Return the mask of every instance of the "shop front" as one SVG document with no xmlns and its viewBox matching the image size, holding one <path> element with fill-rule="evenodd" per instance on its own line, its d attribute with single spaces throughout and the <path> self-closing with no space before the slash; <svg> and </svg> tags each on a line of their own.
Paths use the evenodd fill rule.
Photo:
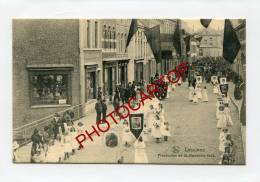
<svg viewBox="0 0 260 182">
<path fill-rule="evenodd" d="M 117 69 L 118 65 L 116 61 L 104 61 L 103 64 L 103 83 L 104 83 L 103 87 L 103 91 L 105 96 L 109 96 L 110 100 L 111 99 L 115 90 L 117 82 Z"/>
<path fill-rule="evenodd" d="M 128 59 L 126 60 L 122 60 L 118 62 L 118 82 L 120 83 L 117 83 L 123 86 L 123 87 L 127 87 L 126 86 L 128 82 L 128 64 L 129 60 Z"/>
<path fill-rule="evenodd" d="M 97 84 L 98 82 L 97 77 L 98 79 L 97 72 L 97 64 L 92 64 L 94 65 L 86 65 L 85 68 L 85 103 L 86 103 L 92 100 L 97 98 Z"/>
<path fill-rule="evenodd" d="M 141 82 L 139 81 L 144 80 L 144 61 L 143 59 L 141 60 L 135 60 L 134 71 L 135 71 L 134 74 L 135 72 L 134 80 L 137 82 Z"/>
</svg>

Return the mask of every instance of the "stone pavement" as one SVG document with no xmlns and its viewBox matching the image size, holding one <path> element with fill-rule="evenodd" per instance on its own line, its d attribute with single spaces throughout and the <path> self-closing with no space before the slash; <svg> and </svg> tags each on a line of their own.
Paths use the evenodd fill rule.
<svg viewBox="0 0 260 182">
<path fill-rule="evenodd" d="M 215 117 L 216 105 L 216 98 L 217 96 L 212 93 L 212 86 L 207 83 L 209 102 L 207 103 L 200 102 L 197 104 L 193 104 L 188 101 L 188 90 L 187 83 L 185 83 L 181 86 L 176 88 L 170 98 L 163 101 L 163 105 L 165 110 L 165 119 L 170 122 L 171 128 L 171 136 L 167 142 L 162 141 L 159 143 L 155 143 L 155 141 L 152 137 L 148 137 L 145 150 L 148 158 L 149 163 L 160 164 L 158 163 L 185 164 L 219 164 L 221 152 L 219 152 L 219 136 L 220 130 L 216 128 L 217 121 Z M 135 151 L 133 144 L 129 147 L 120 146 L 112 149 L 105 147 L 104 142 L 104 138 L 99 137 L 95 139 L 95 142 L 87 143 L 85 149 L 78 151 L 76 155 L 70 156 L 72 157 L 64 162 L 73 163 L 116 163 L 120 156 L 124 156 L 124 163 L 134 163 L 134 155 Z M 232 134 L 233 139 L 238 148 L 236 158 L 236 164 L 245 164 L 242 146 L 240 125 L 237 111 L 233 104 L 231 104 L 231 115 L 234 124 L 233 127 L 229 129 Z M 122 130 L 120 126 L 116 126 L 119 132 Z"/>
<path fill-rule="evenodd" d="M 220 132 L 216 127 L 217 122 L 215 117 L 216 105 L 216 98 L 217 96 L 212 93 L 212 88 L 211 84 L 207 84 L 209 101 L 208 103 L 200 102 L 198 104 L 194 104 L 188 101 L 188 88 L 187 83 L 183 83 L 181 86 L 176 87 L 175 91 L 171 93 L 171 97 L 163 101 L 163 105 L 165 110 L 165 119 L 171 124 L 171 136 L 167 142 L 162 141 L 159 143 L 155 143 L 155 141 L 150 135 L 146 144 L 146 152 L 149 163 L 194 164 L 218 164 L 221 158 L 220 157 L 221 153 L 218 149 L 219 143 L 219 134 Z M 118 159 L 122 156 L 124 157 L 124 163 L 134 163 L 134 158 L 135 150 L 133 146 L 133 141 L 130 147 L 126 147 L 121 143 L 118 147 L 112 148 L 106 147 L 104 143 L 105 139 L 105 135 L 102 133 L 100 137 L 94 136 L 94 142 L 88 141 L 84 143 L 85 148 L 81 150 L 77 151 L 75 155 L 70 156 L 70 158 L 62 162 L 69 163 L 116 163 Z M 235 105 L 231 104 L 231 116 L 234 124 L 232 128 L 229 129 L 232 134 L 233 139 L 238 148 L 236 158 L 236 164 L 244 164 L 245 162 L 241 136 L 241 131 L 238 113 Z M 91 125 L 95 125 L 95 119 L 96 115 L 94 110 L 87 112 L 87 116 L 78 120 L 84 123 L 86 130 L 90 131 Z M 22 154 L 26 157 L 28 162 L 30 157 L 30 144 L 26 147 L 21 147 Z M 121 139 L 122 133 L 122 126 L 114 124 L 108 133 L 113 131 L 119 134 Z M 112 105 L 108 105 L 108 112 L 113 110 Z"/>
</svg>

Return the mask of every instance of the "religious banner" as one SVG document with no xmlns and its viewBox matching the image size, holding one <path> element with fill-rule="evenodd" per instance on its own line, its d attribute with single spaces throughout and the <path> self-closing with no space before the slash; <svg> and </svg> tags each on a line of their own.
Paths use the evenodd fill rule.
<svg viewBox="0 0 260 182">
<path fill-rule="evenodd" d="M 130 114 L 129 119 L 130 126 L 130 130 L 135 137 L 137 140 L 138 138 L 141 134 L 143 130 L 144 118 L 144 114 L 142 113 L 138 113 L 140 114 Z"/>
</svg>

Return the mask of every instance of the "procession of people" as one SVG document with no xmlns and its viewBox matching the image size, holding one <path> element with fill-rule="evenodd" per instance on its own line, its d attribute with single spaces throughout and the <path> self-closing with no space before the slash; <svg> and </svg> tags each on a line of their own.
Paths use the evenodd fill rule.
<svg viewBox="0 0 260 182">
<path fill-rule="evenodd" d="M 149 82 L 158 84 L 157 79 L 162 78 L 167 85 L 167 90 L 161 85 L 158 86 L 162 89 L 162 93 L 155 93 L 156 97 L 145 100 L 144 105 L 141 109 L 135 112 L 133 111 L 129 114 L 138 113 L 143 114 L 143 128 L 140 135 L 137 139 L 131 131 L 130 117 L 124 118 L 120 124 L 120 136 L 125 151 L 134 149 L 135 153 L 134 158 L 134 163 L 149 163 L 149 159 L 147 156 L 147 147 L 151 143 L 157 144 L 159 148 L 161 143 L 169 142 L 174 134 L 173 121 L 165 117 L 164 105 L 164 101 L 170 99 L 174 96 L 173 92 L 177 90 L 179 86 L 186 85 L 186 79 L 182 77 L 175 83 L 170 83 L 166 77 L 158 73 L 147 82 L 143 80 L 130 82 L 125 85 L 117 85 L 114 92 L 112 99 L 105 97 L 100 86 L 98 89 L 97 96 L 97 101 L 95 104 L 96 118 L 95 122 L 99 122 L 102 119 L 106 118 L 107 112 L 110 104 L 114 110 L 122 104 L 127 103 L 131 97 L 135 97 L 131 104 L 138 105 L 141 99 L 139 93 L 142 91 L 146 92 L 145 88 Z M 221 78 L 228 79 L 228 67 L 222 67 L 219 69 L 215 62 L 209 61 L 202 62 L 199 60 L 190 64 L 188 70 L 185 74 L 187 75 L 188 86 L 187 90 L 188 94 L 188 102 L 193 105 L 206 104 L 212 99 L 216 101 L 216 129 L 220 130 L 219 141 L 219 150 L 221 154 L 220 164 L 233 164 L 235 161 L 235 144 L 232 139 L 231 130 L 233 123 L 230 108 L 230 100 L 227 93 L 223 93 Z M 75 122 L 73 119 L 73 112 L 69 110 L 61 114 L 55 113 L 54 117 L 50 124 L 41 129 L 35 129 L 31 137 L 32 144 L 31 151 L 31 162 L 54 163 L 58 163 L 66 160 L 76 153 L 76 151 L 81 149 L 75 139 L 76 136 L 86 130 L 86 126 L 81 122 Z M 118 163 L 124 163 L 125 157 L 123 153 L 119 155 Z M 208 98 L 209 92 L 212 92 L 215 98 Z M 14 152 L 14 160 L 19 160 L 19 158 Z M 14 151 L 18 148 L 16 143 Z M 121 119 L 116 114 L 117 119 Z"/>
<path fill-rule="evenodd" d="M 194 70 L 190 69 L 189 78 L 189 101 L 197 104 L 200 100 L 203 102 L 208 102 L 208 91 L 206 85 L 211 84 L 213 88 L 212 92 L 216 98 L 216 126 L 217 130 L 220 130 L 219 141 L 219 151 L 221 152 L 219 164 L 227 165 L 234 164 L 235 162 L 236 149 L 237 147 L 232 138 L 231 129 L 233 125 L 230 108 L 230 99 L 227 93 L 228 87 L 227 80 L 230 81 L 234 78 L 230 69 L 228 65 L 220 60 L 216 61 L 210 60 L 199 60 L 190 65 Z M 204 84 L 204 88 L 205 89 L 201 90 L 202 84 Z M 225 85 L 227 87 L 221 87 Z"/>
</svg>

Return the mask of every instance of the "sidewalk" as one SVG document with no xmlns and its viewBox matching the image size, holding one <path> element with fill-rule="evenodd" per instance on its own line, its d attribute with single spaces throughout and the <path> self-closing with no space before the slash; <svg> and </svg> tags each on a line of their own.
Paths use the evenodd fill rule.
<svg viewBox="0 0 260 182">
<path fill-rule="evenodd" d="M 242 103 L 242 99 L 238 100 L 237 101 L 234 97 L 234 90 L 235 86 L 234 83 L 230 82 L 228 82 L 229 86 L 228 95 L 231 101 L 235 106 L 238 112 L 239 116 L 239 121 L 240 119 L 240 115 Z M 246 126 L 243 126 L 240 122 L 241 131 L 242 139 L 244 154 L 245 160 L 246 158 Z"/>
<path fill-rule="evenodd" d="M 86 111 L 86 116 L 76 121 L 74 121 L 74 124 L 77 125 L 79 121 L 83 123 L 85 128 L 89 128 L 96 123 L 96 113 L 94 107 L 94 105 L 92 109 L 87 108 Z M 22 162 L 26 163 L 30 162 L 30 156 L 32 143 L 31 142 L 28 144 L 23 146 L 18 149 L 18 155 L 20 162 Z M 107 103 L 107 113 L 113 111 L 113 105 L 108 102 Z M 90 107 L 93 105 L 91 104 L 92 105 L 88 107 Z"/>
</svg>

